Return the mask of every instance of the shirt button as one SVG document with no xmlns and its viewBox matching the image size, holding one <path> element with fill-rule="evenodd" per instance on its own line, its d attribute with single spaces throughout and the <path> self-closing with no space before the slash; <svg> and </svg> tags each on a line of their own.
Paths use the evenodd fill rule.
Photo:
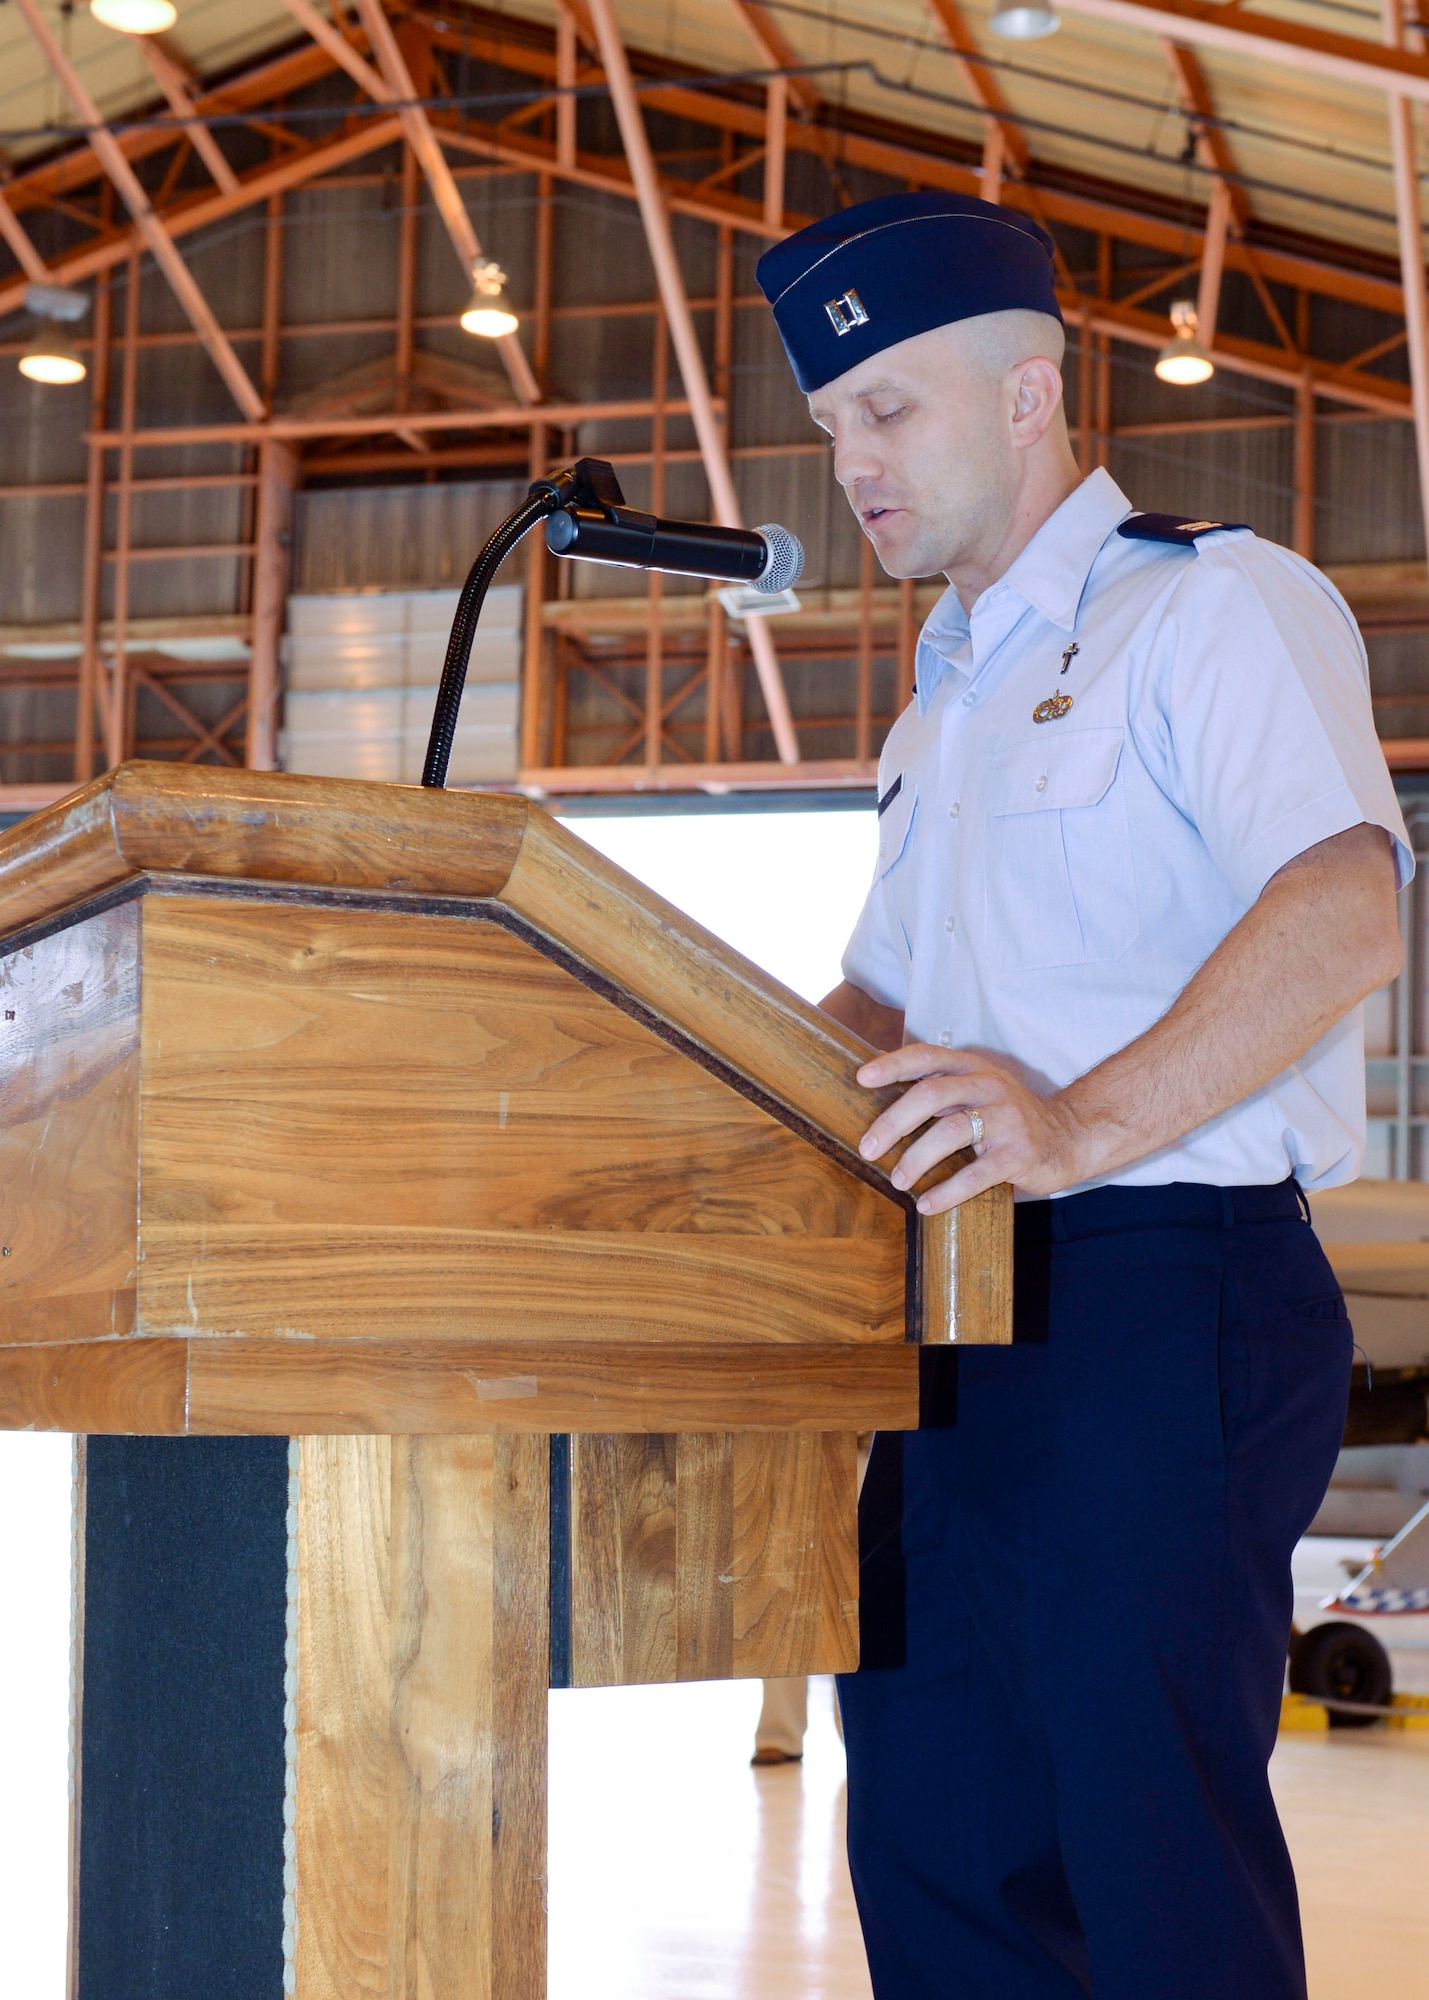
<svg viewBox="0 0 1429 2000">
<path fill-rule="evenodd" d="M 954 932 L 955 928 L 955 921 L 954 917 L 950 915 L 945 920 L 945 931 L 950 934 Z"/>
<path fill-rule="evenodd" d="M 959 802 L 954 802 L 948 808 L 948 817 L 954 821 L 959 817 L 960 807 Z"/>
<path fill-rule="evenodd" d="M 975 705 L 976 697 L 971 693 L 967 693 L 962 699 L 962 705 L 969 707 Z"/>
<path fill-rule="evenodd" d="M 945 1029 L 939 1034 L 939 1041 L 942 1046 L 947 1047 L 951 1047 L 951 1030 Z"/>
<path fill-rule="evenodd" d="M 1047 776 L 1044 774 L 1037 778 L 1035 785 L 1035 789 L 1039 794 L 1046 790 L 1048 782 Z"/>
</svg>

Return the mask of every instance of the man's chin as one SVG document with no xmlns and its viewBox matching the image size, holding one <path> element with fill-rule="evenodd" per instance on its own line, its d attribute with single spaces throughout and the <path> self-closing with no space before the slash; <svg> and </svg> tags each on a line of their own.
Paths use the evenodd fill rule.
<svg viewBox="0 0 1429 2000">
<path fill-rule="evenodd" d="M 889 514 L 865 525 L 880 564 L 886 575 L 896 580 L 910 577 L 917 572 L 908 564 L 914 553 L 911 544 L 912 538 L 906 531 L 902 516 Z"/>
</svg>

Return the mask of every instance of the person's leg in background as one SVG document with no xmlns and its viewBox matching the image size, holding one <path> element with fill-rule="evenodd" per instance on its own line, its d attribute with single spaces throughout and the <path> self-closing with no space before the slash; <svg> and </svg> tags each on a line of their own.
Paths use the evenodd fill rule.
<svg viewBox="0 0 1429 2000">
<path fill-rule="evenodd" d="M 803 1675 L 763 1680 L 763 1700 L 755 1737 L 755 1748 L 751 1761 L 757 1767 L 801 1760 L 807 1723 L 808 1680 Z"/>
</svg>

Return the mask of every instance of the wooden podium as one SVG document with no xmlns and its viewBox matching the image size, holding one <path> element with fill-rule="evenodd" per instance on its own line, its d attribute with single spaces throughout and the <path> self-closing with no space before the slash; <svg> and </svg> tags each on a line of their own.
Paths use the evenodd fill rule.
<svg viewBox="0 0 1429 2000">
<path fill-rule="evenodd" d="M 170 765 L 127 765 L 0 839 L 0 1172 L 0 1425 L 79 1432 L 72 2000 L 535 2000 L 544 1991 L 546 1688 L 850 1669 L 858 1654 L 854 1434 L 917 1423 L 919 1341 L 1008 1339 L 1011 1214 L 1003 1189 L 929 1225 L 855 1149 L 878 1101 L 852 1081 L 863 1047 L 522 800 Z"/>
</svg>

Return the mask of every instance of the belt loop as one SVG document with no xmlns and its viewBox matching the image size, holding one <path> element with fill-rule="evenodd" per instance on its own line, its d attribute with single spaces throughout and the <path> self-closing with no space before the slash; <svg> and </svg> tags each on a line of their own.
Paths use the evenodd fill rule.
<svg viewBox="0 0 1429 2000">
<path fill-rule="evenodd" d="M 1049 1203 L 1049 1218 L 1052 1241 L 1057 1242 L 1065 1242 L 1069 1240 L 1066 1222 L 1071 1196 L 1059 1199 L 1051 1199 Z"/>
<path fill-rule="evenodd" d="M 1221 1202 L 1221 1228 L 1230 1229 L 1235 1226 L 1236 1220 L 1234 1193 L 1232 1189 L 1223 1187 L 1219 1190 Z"/>
</svg>

